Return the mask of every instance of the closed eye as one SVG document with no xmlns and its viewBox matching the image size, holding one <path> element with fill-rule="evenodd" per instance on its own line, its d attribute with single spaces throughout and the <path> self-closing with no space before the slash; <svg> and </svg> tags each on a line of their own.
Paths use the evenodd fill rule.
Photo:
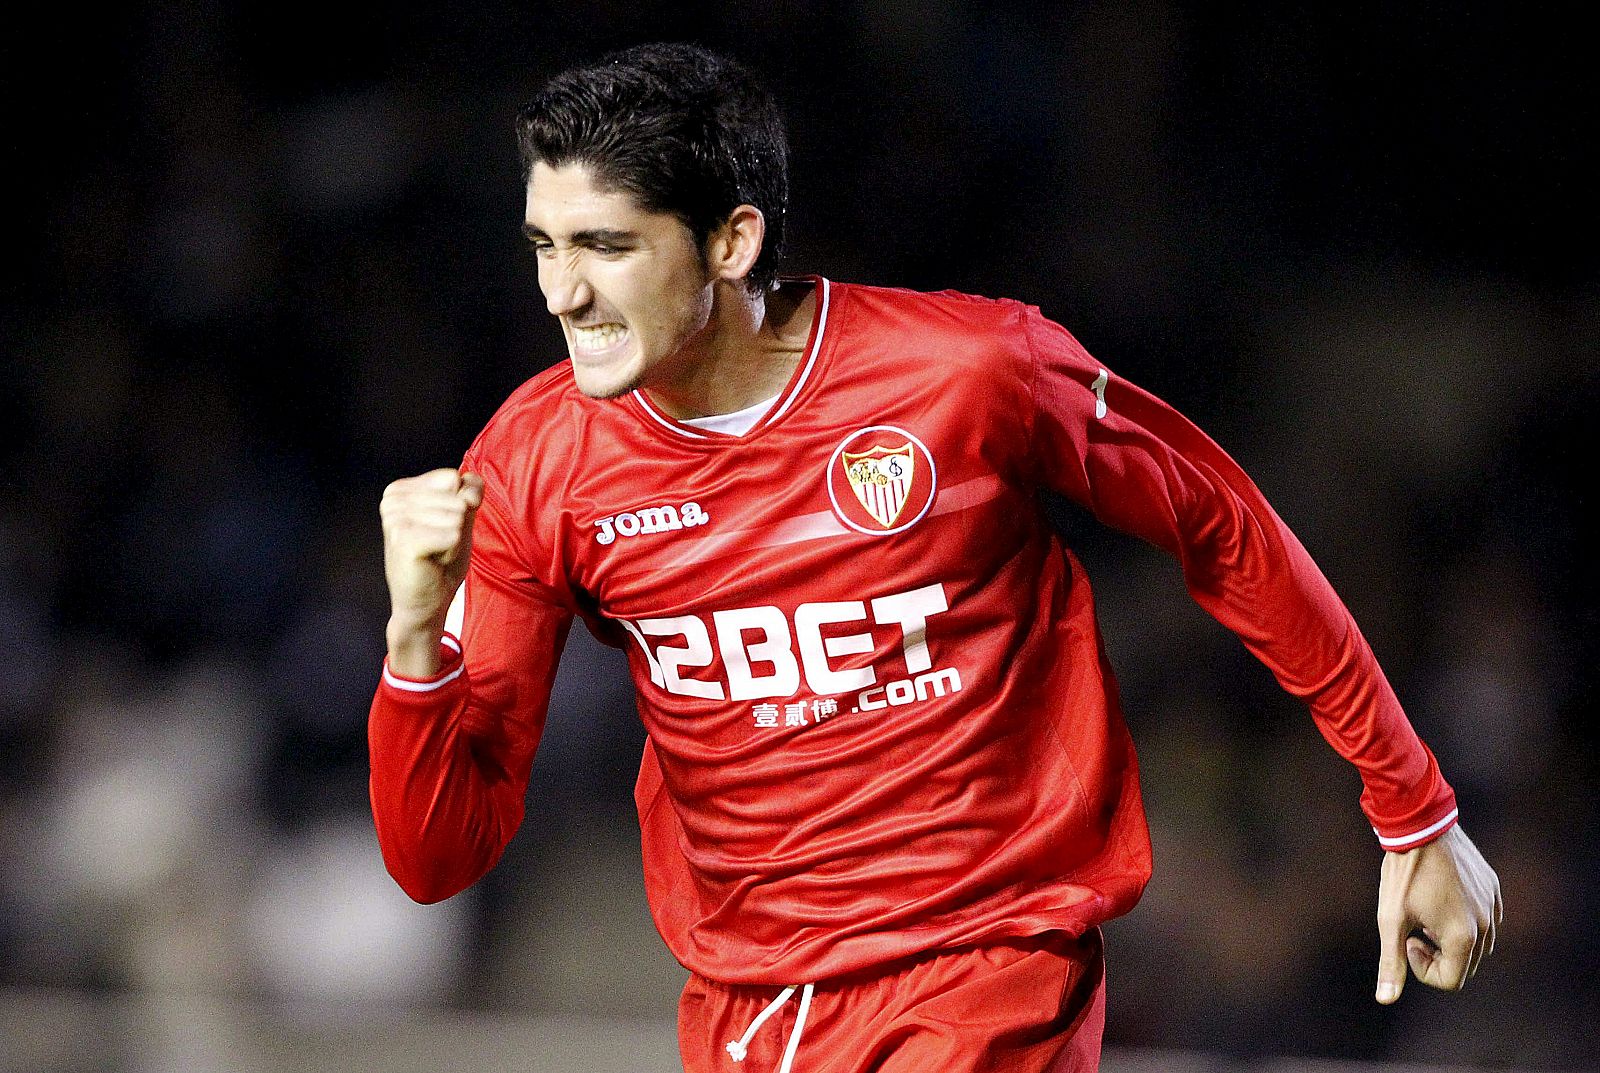
<svg viewBox="0 0 1600 1073">
<path fill-rule="evenodd" d="M 603 257 L 612 258 L 631 252 L 637 247 L 636 234 L 630 231 L 606 228 L 583 230 L 575 233 L 567 240 L 573 245 Z M 524 225 L 524 233 L 536 254 L 543 256 L 555 249 L 555 244 L 549 235 L 531 225 Z"/>
<path fill-rule="evenodd" d="M 625 233 L 610 232 L 575 235 L 574 242 L 583 248 L 603 257 L 615 257 L 632 251 L 636 246 Z"/>
</svg>

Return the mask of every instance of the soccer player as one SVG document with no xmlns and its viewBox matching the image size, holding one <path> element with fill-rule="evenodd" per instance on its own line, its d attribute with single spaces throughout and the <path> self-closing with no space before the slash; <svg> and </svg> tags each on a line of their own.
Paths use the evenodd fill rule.
<svg viewBox="0 0 1600 1073">
<path fill-rule="evenodd" d="M 1051 487 L 1175 556 L 1194 598 L 1308 705 L 1321 733 L 1362 775 L 1362 806 L 1381 844 L 1379 1002 L 1393 1002 L 1411 971 L 1434 987 L 1459 988 L 1491 947 L 1501 910 L 1497 878 L 1458 825 L 1453 793 L 1403 713 L 1361 633 L 1305 551 L 1235 462 L 1183 417 L 1088 354 L 1067 331 L 1020 303 L 776 276 L 787 194 L 785 135 L 773 99 L 738 64 L 690 46 L 644 46 L 555 77 L 519 118 L 528 237 L 537 254 L 541 292 L 564 331 L 570 358 L 525 383 L 499 410 L 456 467 L 394 482 L 383 495 L 389 653 L 370 713 L 371 796 L 382 854 L 395 879 L 419 902 L 449 898 L 491 869 L 518 826 L 557 661 L 573 618 L 627 654 L 647 739 L 636 788 L 650 911 L 672 952 L 691 974 L 680 1001 L 680 1047 L 687 1070 L 869 1071 L 1097 1069 L 1104 1013 L 1101 923 L 1132 908 L 1151 872 L 1136 766 L 1083 569 L 1042 517 L 1035 492 Z"/>
</svg>

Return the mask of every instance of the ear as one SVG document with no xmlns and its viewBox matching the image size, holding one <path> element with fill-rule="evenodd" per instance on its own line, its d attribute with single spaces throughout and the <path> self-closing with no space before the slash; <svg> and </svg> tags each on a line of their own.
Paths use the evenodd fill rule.
<svg viewBox="0 0 1600 1073">
<path fill-rule="evenodd" d="M 742 204 L 732 210 L 728 219 L 708 237 L 706 249 L 708 266 L 714 278 L 734 282 L 743 282 L 752 270 L 762 249 L 765 235 L 765 220 L 760 210 L 750 204 Z"/>
</svg>

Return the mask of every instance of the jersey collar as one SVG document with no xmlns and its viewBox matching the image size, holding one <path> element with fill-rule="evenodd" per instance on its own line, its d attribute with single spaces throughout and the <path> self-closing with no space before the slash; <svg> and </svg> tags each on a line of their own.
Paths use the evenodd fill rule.
<svg viewBox="0 0 1600 1073">
<path fill-rule="evenodd" d="M 671 418 L 654 405 L 643 390 L 635 389 L 630 396 L 648 420 L 669 432 L 682 438 L 701 441 L 736 440 L 752 435 L 775 422 L 790 409 L 812 376 L 822 347 L 831 297 L 831 284 L 825 277 L 810 275 L 811 280 L 817 291 L 817 301 L 803 359 L 797 366 L 788 384 L 764 417 L 741 436 L 736 436 L 695 428 Z"/>
</svg>

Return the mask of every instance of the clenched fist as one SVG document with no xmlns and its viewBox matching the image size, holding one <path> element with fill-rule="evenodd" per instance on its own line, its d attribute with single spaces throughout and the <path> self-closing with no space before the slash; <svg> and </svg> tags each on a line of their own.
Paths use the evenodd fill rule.
<svg viewBox="0 0 1600 1073">
<path fill-rule="evenodd" d="M 1421 982 L 1446 991 L 1460 990 L 1475 973 L 1482 958 L 1494 949 L 1497 929 L 1504 915 L 1499 878 L 1459 825 L 1434 841 L 1409 851 L 1385 853 L 1381 870 L 1378 916 L 1381 949 L 1376 999 L 1386 1005 L 1398 999 L 1406 981 L 1407 965 Z"/>
<path fill-rule="evenodd" d="M 483 482 L 480 476 L 447 467 L 393 482 L 385 490 L 380 507 L 384 537 L 385 569 L 391 600 L 391 616 L 387 632 L 390 669 L 400 675 L 413 678 L 430 678 L 439 671 L 439 639 L 451 600 L 466 574 L 470 558 L 473 521 L 483 496 Z"/>
</svg>

